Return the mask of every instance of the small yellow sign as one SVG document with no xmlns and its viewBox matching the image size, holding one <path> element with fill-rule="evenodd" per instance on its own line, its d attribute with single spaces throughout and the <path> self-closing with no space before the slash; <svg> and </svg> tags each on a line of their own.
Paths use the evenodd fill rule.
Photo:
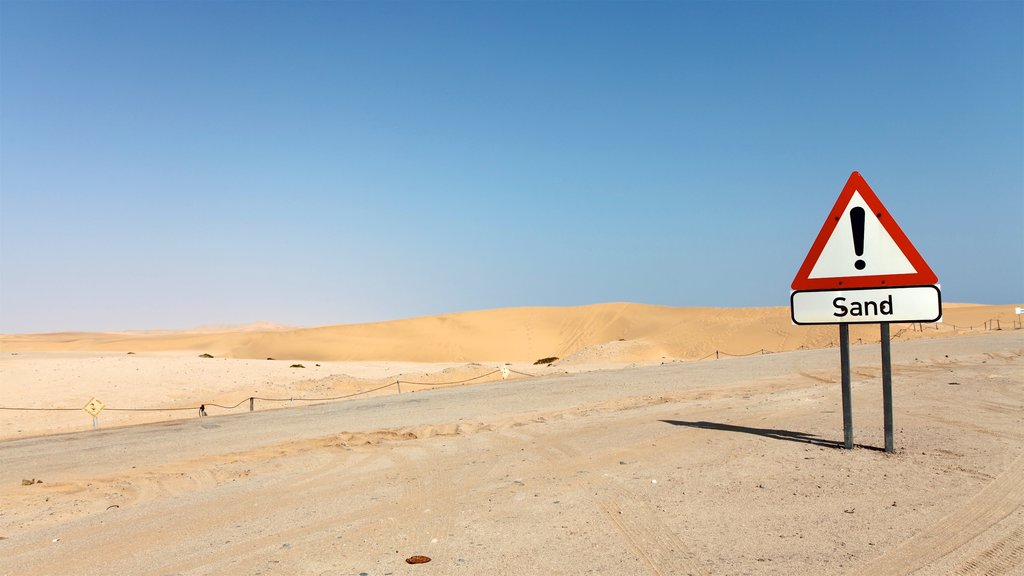
<svg viewBox="0 0 1024 576">
<path fill-rule="evenodd" d="M 98 416 L 101 411 L 106 407 L 102 402 L 95 398 L 92 398 L 82 409 L 93 416 Z"/>
</svg>

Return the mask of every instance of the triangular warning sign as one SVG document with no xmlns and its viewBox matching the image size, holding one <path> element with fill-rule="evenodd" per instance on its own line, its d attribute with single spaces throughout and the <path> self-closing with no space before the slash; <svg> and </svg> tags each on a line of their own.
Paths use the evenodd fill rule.
<svg viewBox="0 0 1024 576">
<path fill-rule="evenodd" d="M 833 290 L 837 289 L 929 285 L 937 283 L 936 276 L 859 173 L 853 171 L 792 283 L 792 290 Z"/>
</svg>

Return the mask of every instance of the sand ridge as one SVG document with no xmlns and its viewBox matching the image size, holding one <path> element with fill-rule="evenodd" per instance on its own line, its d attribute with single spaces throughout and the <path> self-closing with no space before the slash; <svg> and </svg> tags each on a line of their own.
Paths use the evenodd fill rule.
<svg viewBox="0 0 1024 576">
<path fill-rule="evenodd" d="M 93 422 L 79 408 L 95 397 L 111 408 L 102 414 L 99 425 L 108 427 L 195 417 L 201 404 L 210 415 L 247 411 L 251 404 L 257 410 L 295 406 L 321 400 L 412 393 L 443 386 L 485 384 L 501 380 L 500 367 L 510 368 L 509 378 L 569 374 L 637 366 L 720 359 L 835 346 L 838 336 L 834 326 L 812 327 L 791 325 L 786 308 L 679 308 L 622 303 L 563 308 L 516 308 L 471 312 L 378 323 L 298 329 L 264 323 L 235 327 L 223 333 L 218 327 L 187 331 L 0 335 L 0 407 L 66 409 L 46 414 L 0 410 L 0 439 L 89 429 Z M 945 323 L 929 325 L 896 324 L 891 329 L 895 342 L 983 335 L 987 326 L 1013 330 L 1013 306 L 947 304 Z M 853 326 L 852 341 L 855 345 L 877 342 L 878 326 Z M 543 357 L 559 357 L 552 363 L 538 366 L 533 363 Z"/>
<path fill-rule="evenodd" d="M 264 323 L 227 331 L 200 330 L 171 332 L 75 333 L 0 335 L 0 352 L 46 351 L 141 352 L 191 351 L 238 359 L 293 359 L 311 361 L 396 361 L 438 363 L 477 362 L 532 362 L 545 356 L 624 363 L 673 359 L 696 360 L 718 352 L 735 355 L 836 346 L 837 336 L 834 326 L 793 326 L 786 307 L 748 308 L 684 308 L 627 303 L 612 303 L 573 307 L 526 307 L 464 312 L 384 322 L 295 329 Z M 924 325 L 921 332 L 913 324 L 893 324 L 892 331 L 896 340 L 912 340 L 983 332 L 988 321 L 1011 330 L 1016 319 L 1013 306 L 945 304 L 944 323 Z M 853 326 L 850 334 L 854 342 L 878 341 L 877 325 Z"/>
</svg>

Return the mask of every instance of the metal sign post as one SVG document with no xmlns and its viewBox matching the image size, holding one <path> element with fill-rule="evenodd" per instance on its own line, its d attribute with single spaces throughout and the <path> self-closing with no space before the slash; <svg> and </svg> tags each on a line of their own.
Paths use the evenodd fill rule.
<svg viewBox="0 0 1024 576">
<path fill-rule="evenodd" d="M 890 328 L 889 323 L 883 321 L 880 325 L 882 375 L 883 411 L 885 446 L 885 452 L 894 452 L 893 414 L 892 383 Z"/>
<path fill-rule="evenodd" d="M 850 359 L 849 324 L 839 324 L 840 342 L 841 382 L 843 415 L 844 443 L 844 447 L 851 450 L 854 446 L 853 439 L 852 410 L 852 399 L 851 380 Z"/>
</svg>

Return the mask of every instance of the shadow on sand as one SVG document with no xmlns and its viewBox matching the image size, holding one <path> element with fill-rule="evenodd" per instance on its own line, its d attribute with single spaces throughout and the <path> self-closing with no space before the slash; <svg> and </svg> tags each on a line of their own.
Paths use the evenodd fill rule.
<svg viewBox="0 0 1024 576">
<path fill-rule="evenodd" d="M 832 448 L 843 448 L 843 442 L 823 439 L 813 435 L 801 432 L 779 429 L 757 428 L 701 421 L 660 420 L 662 422 L 676 426 L 750 434 L 769 438 Z M 858 444 L 854 447 L 872 450 L 880 450 L 879 448 Z"/>
</svg>

